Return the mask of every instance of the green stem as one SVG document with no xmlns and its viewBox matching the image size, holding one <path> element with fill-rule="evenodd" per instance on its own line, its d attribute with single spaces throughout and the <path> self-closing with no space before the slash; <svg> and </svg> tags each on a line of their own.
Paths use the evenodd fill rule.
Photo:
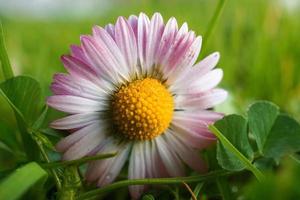
<svg viewBox="0 0 300 200">
<path fill-rule="evenodd" d="M 263 174 L 246 158 L 243 154 L 239 152 L 239 150 L 235 148 L 225 136 L 213 125 L 209 125 L 209 130 L 217 136 L 217 137 L 228 150 L 232 153 L 244 164 L 246 168 L 252 172 L 258 180 L 258 181 L 262 181 L 264 178 Z"/>
<path fill-rule="evenodd" d="M 118 188 L 125 187 L 131 185 L 141 185 L 162 184 L 182 184 L 182 182 L 190 183 L 191 182 L 202 182 L 213 179 L 220 176 L 225 176 L 233 174 L 233 172 L 229 172 L 224 170 L 218 170 L 220 171 L 215 171 L 208 173 L 204 175 L 200 175 L 187 177 L 165 178 L 142 179 L 126 180 L 119 181 L 103 187 L 98 189 L 92 190 L 78 196 L 77 200 L 81 200 L 90 198 L 96 196 L 100 195 L 107 192 L 118 189 Z"/>
<path fill-rule="evenodd" d="M 208 27 L 204 35 L 204 39 L 203 43 L 202 48 L 204 51 L 206 44 L 207 44 L 212 33 L 221 14 L 223 9 L 226 2 L 226 0 L 219 0 L 219 1 L 213 16 L 210 21 L 208 25 Z"/>
<path fill-rule="evenodd" d="M 46 162 L 50 163 L 50 160 L 46 152 L 42 143 L 37 139 L 35 140 L 37 144 L 43 158 Z M 54 169 L 50 169 L 50 172 L 51 174 L 54 178 L 58 191 L 61 189 L 61 183 L 59 178 L 55 170 Z"/>
<path fill-rule="evenodd" d="M 13 77 L 14 76 L 13 71 L 11 67 L 10 63 L 6 49 L 5 45 L 3 29 L 1 21 L 0 23 L 0 60 L 2 67 L 4 77 L 6 80 Z"/>
<path fill-rule="evenodd" d="M 48 163 L 42 164 L 40 165 L 44 168 L 53 168 L 66 166 L 73 165 L 80 165 L 85 163 L 89 161 L 105 159 L 108 158 L 113 157 L 118 154 L 116 153 L 110 153 L 106 154 L 102 154 L 94 156 L 86 157 L 79 159 L 75 160 L 63 161 L 50 162 Z"/>
</svg>

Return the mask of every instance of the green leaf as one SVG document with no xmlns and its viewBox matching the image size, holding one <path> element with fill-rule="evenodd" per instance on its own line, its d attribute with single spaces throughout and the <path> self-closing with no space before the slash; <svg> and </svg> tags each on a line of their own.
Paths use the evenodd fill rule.
<svg viewBox="0 0 300 200">
<path fill-rule="evenodd" d="M 0 199 L 7 199 L 11 200 L 18 199 L 27 191 L 36 184 L 38 183 L 41 185 L 44 183 L 47 178 L 47 173 L 37 164 L 33 162 L 31 162 L 14 171 L 10 176 L 3 180 L 0 184 Z"/>
<path fill-rule="evenodd" d="M 17 151 L 15 150 L 19 150 L 19 146 L 17 140 L 15 132 L 9 127 L 2 122 L 0 122 L 0 141 L 4 143 L 6 145 L 12 150 Z"/>
<path fill-rule="evenodd" d="M 248 114 L 249 128 L 251 132 L 255 137 L 258 148 L 261 154 L 263 153 L 264 146 L 268 137 L 269 133 L 272 128 L 275 121 L 279 113 L 279 107 L 274 104 L 270 102 L 264 101 L 260 101 L 251 105 L 248 111 Z"/>
<path fill-rule="evenodd" d="M 264 155 L 267 157 L 275 158 L 279 158 L 284 155 L 300 151 L 300 126 L 298 122 L 294 119 L 286 115 L 281 114 L 277 118 L 274 124 L 266 141 L 264 148 Z"/>
<path fill-rule="evenodd" d="M 0 21 L 0 63 L 2 67 L 3 74 L 5 79 L 8 79 L 14 76 L 13 73 L 10 63 L 7 53 L 4 40 L 4 36 L 3 31 L 2 24 Z"/>
<path fill-rule="evenodd" d="M 38 117 L 40 113 L 41 107 L 41 89 L 39 83 L 35 80 L 29 77 L 23 76 L 19 76 L 10 79 L 0 84 L 0 94 L 4 97 L 14 110 L 16 117 L 18 125 L 22 138 L 24 148 L 27 155 L 30 160 L 37 160 L 39 155 L 38 149 L 36 144 L 32 138 L 29 131 L 28 131 L 30 127 L 33 123 Z"/>
<path fill-rule="evenodd" d="M 0 84 L 0 87 L 10 101 L 22 114 L 24 118 L 24 120 L 29 126 L 33 124 L 33 123 L 38 117 L 40 113 L 41 109 L 41 89 L 39 83 L 34 79 L 30 77 L 24 76 L 17 76 L 19 77 L 12 78 Z"/>
<path fill-rule="evenodd" d="M 219 130 L 235 148 L 247 158 L 251 161 L 253 158 L 253 152 L 248 140 L 247 129 L 247 121 L 242 116 L 236 115 L 228 115 L 223 118 L 215 123 L 215 127 Z M 230 170 L 237 171 L 244 169 L 245 167 L 244 163 L 233 153 L 229 149 L 224 146 L 223 142 L 218 141 L 217 146 L 217 157 L 218 161 L 222 168 Z"/>
</svg>

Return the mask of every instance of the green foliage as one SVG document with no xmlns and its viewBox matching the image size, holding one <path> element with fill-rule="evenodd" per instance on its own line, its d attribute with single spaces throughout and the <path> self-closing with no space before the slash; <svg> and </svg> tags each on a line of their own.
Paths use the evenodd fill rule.
<svg viewBox="0 0 300 200">
<path fill-rule="evenodd" d="M 259 101 L 253 104 L 252 104 L 248 111 L 248 121 L 241 116 L 237 115 L 229 115 L 218 121 L 213 125 L 210 126 L 210 130 L 217 136 L 219 140 L 217 146 L 217 156 L 218 162 L 222 168 L 233 171 L 242 169 L 245 167 L 249 170 L 261 181 L 263 177 L 260 171 L 256 167 L 265 168 L 266 166 L 271 167 L 274 163 L 268 158 L 272 158 L 278 161 L 283 155 L 292 154 L 300 150 L 300 124 L 294 119 L 286 115 L 280 114 L 277 106 L 271 102 Z M 252 163 L 254 154 L 250 142 L 248 130 L 247 131 L 248 124 L 251 133 L 259 148 L 259 151 L 262 152 L 261 156 L 256 158 L 258 160 L 254 166 Z"/>
<path fill-rule="evenodd" d="M 5 199 L 9 200 L 20 199 L 24 193 L 34 186 L 35 187 L 40 187 L 43 185 L 47 178 L 47 172 L 40 167 L 37 163 L 31 162 L 19 168 L 0 183 L 0 199 Z"/>
<path fill-rule="evenodd" d="M 249 128 L 251 133 L 255 135 L 256 140 L 258 148 L 260 152 L 263 152 L 264 146 L 267 140 L 268 136 L 277 117 L 279 113 L 279 108 L 275 105 L 269 102 L 259 102 L 254 104 L 249 108 L 248 113 Z"/>
<path fill-rule="evenodd" d="M 229 141 L 234 147 L 250 160 L 254 159 L 253 158 L 253 152 L 250 145 L 248 140 L 247 127 L 247 121 L 242 116 L 236 115 L 229 115 L 215 123 L 215 125 Z M 224 169 L 233 170 L 239 171 L 245 167 L 244 163 L 237 158 L 230 150 L 226 148 L 222 142 L 218 142 L 217 147 L 217 158 L 219 163 Z"/>
</svg>

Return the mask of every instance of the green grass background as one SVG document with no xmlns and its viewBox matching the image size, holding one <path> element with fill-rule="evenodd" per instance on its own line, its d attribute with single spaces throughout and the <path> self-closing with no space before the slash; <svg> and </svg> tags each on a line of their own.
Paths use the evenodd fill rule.
<svg viewBox="0 0 300 200">
<path fill-rule="evenodd" d="M 286 111 L 300 118 L 300 87 L 299 83 L 300 61 L 300 43 L 299 39 L 300 29 L 300 9 L 290 10 L 283 6 L 280 0 L 245 0 L 241 1 L 228 0 L 216 27 L 200 57 L 204 56 L 214 51 L 218 51 L 222 54 L 219 66 L 225 71 L 222 86 L 230 91 L 232 97 L 230 102 L 238 110 L 254 99 L 264 99 L 271 100 L 278 104 Z M 157 11 L 163 14 L 165 21 L 171 16 L 175 16 L 180 24 L 186 21 L 191 29 L 195 30 L 197 34 L 204 35 L 218 1 L 214 0 L 174 0 L 170 1 L 164 0 L 144 1 L 114 1 L 113 6 L 100 17 L 85 18 L 81 20 L 73 20 L 69 17 L 45 21 L 22 17 L 11 19 L 2 17 L 9 55 L 13 66 L 16 73 L 29 75 L 39 80 L 42 85 L 45 95 L 49 95 L 49 85 L 54 73 L 64 71 L 59 58 L 63 54 L 68 54 L 70 44 L 79 44 L 79 35 L 91 33 L 91 27 L 96 24 L 102 26 L 108 23 L 114 23 L 119 15 L 128 16 L 132 14 L 137 14 L 142 11 L 150 15 Z"/>
</svg>

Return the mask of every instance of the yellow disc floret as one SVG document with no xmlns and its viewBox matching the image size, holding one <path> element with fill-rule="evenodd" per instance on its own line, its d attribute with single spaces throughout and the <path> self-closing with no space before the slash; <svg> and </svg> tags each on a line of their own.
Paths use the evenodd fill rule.
<svg viewBox="0 0 300 200">
<path fill-rule="evenodd" d="M 135 140 L 147 140 L 152 139 L 161 134 L 167 129 L 172 119 L 174 104 L 172 95 L 162 83 L 156 79 L 152 78 L 145 78 L 140 80 L 136 80 L 126 85 L 121 86 L 119 90 L 114 94 L 111 106 L 112 112 L 113 123 L 116 129 L 127 138 Z"/>
</svg>

